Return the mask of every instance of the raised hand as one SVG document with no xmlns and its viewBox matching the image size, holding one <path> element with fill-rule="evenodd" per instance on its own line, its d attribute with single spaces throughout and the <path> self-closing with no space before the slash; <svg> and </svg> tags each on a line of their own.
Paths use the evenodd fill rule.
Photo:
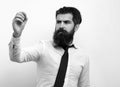
<svg viewBox="0 0 120 87">
<path fill-rule="evenodd" d="M 27 21 L 27 17 L 25 13 L 23 12 L 18 12 L 14 18 L 13 20 L 12 27 L 13 25 L 14 34 L 13 32 L 14 37 L 20 37 L 24 28 Z"/>
</svg>

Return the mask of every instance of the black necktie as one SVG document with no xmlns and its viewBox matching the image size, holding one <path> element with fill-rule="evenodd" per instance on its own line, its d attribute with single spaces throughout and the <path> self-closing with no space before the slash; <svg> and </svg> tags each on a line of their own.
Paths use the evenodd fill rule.
<svg viewBox="0 0 120 87">
<path fill-rule="evenodd" d="M 75 46 L 73 45 L 69 46 L 68 46 L 64 48 L 65 51 L 61 59 L 61 61 L 58 72 L 56 78 L 55 83 L 53 87 L 63 87 L 65 77 L 68 63 L 68 48 L 73 47 Z"/>
</svg>

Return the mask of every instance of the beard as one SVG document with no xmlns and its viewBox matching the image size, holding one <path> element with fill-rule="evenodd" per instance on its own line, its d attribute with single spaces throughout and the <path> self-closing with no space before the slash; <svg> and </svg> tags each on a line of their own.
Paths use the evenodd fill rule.
<svg viewBox="0 0 120 87">
<path fill-rule="evenodd" d="M 53 38 L 54 42 L 56 45 L 56 47 L 60 47 L 64 48 L 70 45 L 73 41 L 74 29 L 71 29 L 73 30 L 69 33 L 65 30 L 62 28 L 60 28 L 60 29 L 54 32 L 54 34 Z"/>
</svg>

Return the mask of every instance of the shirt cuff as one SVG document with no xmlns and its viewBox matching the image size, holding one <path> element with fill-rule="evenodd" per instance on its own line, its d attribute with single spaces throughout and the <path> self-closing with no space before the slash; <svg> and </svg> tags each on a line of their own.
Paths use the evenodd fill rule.
<svg viewBox="0 0 120 87">
<path fill-rule="evenodd" d="M 20 42 L 20 37 L 16 37 L 12 36 L 11 42 L 14 44 L 19 44 Z"/>
</svg>

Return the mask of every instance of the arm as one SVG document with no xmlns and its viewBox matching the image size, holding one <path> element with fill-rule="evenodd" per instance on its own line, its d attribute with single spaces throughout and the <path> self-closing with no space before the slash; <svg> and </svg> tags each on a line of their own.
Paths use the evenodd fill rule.
<svg viewBox="0 0 120 87">
<path fill-rule="evenodd" d="M 39 59 L 42 53 L 43 43 L 41 42 L 31 47 L 23 48 L 21 47 L 20 42 L 20 37 L 18 38 L 12 37 L 12 38 L 9 44 L 9 50 L 10 60 L 15 62 L 22 63 L 22 62 L 35 61 L 37 62 Z"/>
<path fill-rule="evenodd" d="M 27 48 L 22 48 L 20 45 L 20 37 L 27 21 L 27 17 L 25 13 L 24 12 L 21 12 L 17 13 L 13 20 L 12 24 L 13 28 L 13 32 L 14 30 L 13 35 L 11 42 L 9 44 L 9 49 L 10 59 L 13 61 L 21 63 L 22 62 L 32 61 L 36 61 L 40 58 L 42 46 L 41 47 L 40 43 L 37 45 L 33 47 Z"/>
<path fill-rule="evenodd" d="M 84 66 L 82 67 L 82 71 L 80 75 L 78 83 L 78 87 L 90 87 L 89 76 L 89 60 L 87 56 L 86 59 Z"/>
</svg>

